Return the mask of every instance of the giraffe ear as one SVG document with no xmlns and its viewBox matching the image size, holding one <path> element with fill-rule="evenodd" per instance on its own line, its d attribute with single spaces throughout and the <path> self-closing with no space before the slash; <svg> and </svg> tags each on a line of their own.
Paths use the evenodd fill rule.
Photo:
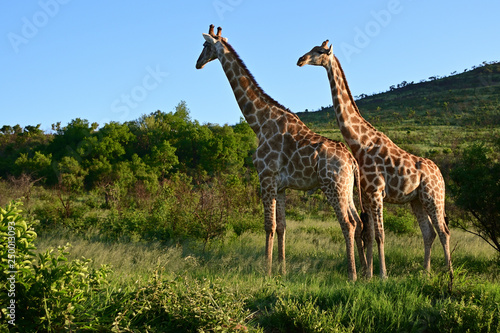
<svg viewBox="0 0 500 333">
<path fill-rule="evenodd" d="M 212 44 L 215 44 L 216 43 L 216 39 L 212 36 L 208 34 L 203 33 L 203 36 L 206 41 Z"/>
<path fill-rule="evenodd" d="M 333 51 L 332 48 L 333 47 L 332 44 L 331 44 L 328 50 L 327 54 L 330 55 L 331 55 Z"/>
</svg>

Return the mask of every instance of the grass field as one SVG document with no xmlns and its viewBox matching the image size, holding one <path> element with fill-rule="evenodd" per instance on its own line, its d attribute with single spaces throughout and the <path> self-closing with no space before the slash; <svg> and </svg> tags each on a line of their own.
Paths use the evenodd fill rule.
<svg viewBox="0 0 500 333">
<path fill-rule="evenodd" d="M 112 267 L 107 288 L 89 298 L 88 304 L 94 314 L 101 317 L 99 323 L 88 326 L 96 330 L 113 329 L 120 332 L 214 331 L 304 332 L 498 332 L 500 321 L 500 270 L 498 256 L 485 242 L 474 236 L 459 230 L 452 230 L 453 261 L 455 273 L 452 285 L 445 269 L 441 245 L 435 241 L 432 260 L 433 273 L 429 275 L 422 271 L 423 245 L 420 232 L 397 235 L 387 231 L 386 252 L 389 279 L 360 280 L 354 283 L 348 281 L 343 237 L 336 221 L 329 222 L 306 218 L 303 222 L 289 221 L 287 231 L 287 276 L 266 277 L 264 273 L 264 232 L 247 232 L 239 236 L 229 232 L 223 239 L 212 242 L 204 251 L 202 243 L 192 241 L 180 244 L 138 243 L 105 243 L 93 241 L 92 231 L 84 240 L 61 231 L 41 234 L 37 242 L 39 251 L 66 244 L 72 243 L 70 259 L 82 257 L 91 258 L 96 268 L 104 264 Z M 375 255 L 374 266 L 376 275 L 378 262 Z"/>
</svg>

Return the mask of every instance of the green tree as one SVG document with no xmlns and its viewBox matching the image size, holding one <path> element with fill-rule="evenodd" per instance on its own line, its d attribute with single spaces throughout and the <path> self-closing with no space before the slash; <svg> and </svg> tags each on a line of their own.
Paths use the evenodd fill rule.
<svg viewBox="0 0 500 333">
<path fill-rule="evenodd" d="M 175 153 L 176 148 L 171 146 L 167 140 L 165 140 L 160 144 L 152 147 L 151 153 L 145 156 L 145 160 L 147 164 L 153 168 L 161 178 L 166 177 L 167 173 L 174 167 L 179 163 L 178 159 Z"/>
<path fill-rule="evenodd" d="M 130 150 L 129 146 L 135 141 L 136 137 L 130 130 L 127 124 L 120 124 L 112 121 L 99 130 L 84 138 L 81 145 L 77 150 L 78 156 L 81 159 L 82 165 L 90 172 L 86 178 L 86 184 L 91 188 L 108 184 L 113 180 L 113 165 L 121 161 L 127 160 L 127 151 Z"/>
<path fill-rule="evenodd" d="M 206 132 L 199 136 L 199 143 L 198 150 L 200 167 L 204 170 L 213 175 L 225 172 L 231 173 L 236 172 L 243 166 L 243 159 L 238 154 L 238 142 L 233 130 L 230 126 L 207 125 L 206 128 L 201 129 L 200 132 Z"/>
<path fill-rule="evenodd" d="M 197 142 L 196 135 L 199 125 L 196 121 L 192 122 L 189 116 L 189 110 L 185 102 L 181 101 L 176 107 L 174 112 L 165 113 L 160 111 L 157 111 L 148 115 L 144 115 L 137 120 L 128 124 L 137 139 L 134 145 L 134 152 L 146 162 L 150 166 L 156 168 L 162 177 L 167 171 L 171 170 L 175 171 L 175 167 L 184 171 L 191 168 L 193 164 L 195 147 Z M 158 167 L 161 160 L 168 163 L 164 168 Z M 175 153 L 176 159 L 172 154 Z"/>
<path fill-rule="evenodd" d="M 154 193 L 158 188 L 158 180 L 157 175 L 152 168 L 147 165 L 137 154 L 134 154 L 129 164 L 130 168 L 133 173 L 133 175 L 135 182 L 139 181 L 144 185 L 149 192 Z"/>
<path fill-rule="evenodd" d="M 52 137 L 50 134 L 46 134 L 40 129 L 40 125 L 34 126 L 26 126 L 24 129 L 18 125 L 11 127 L 13 126 L 4 125 L 0 130 L 0 177 L 6 177 L 14 175 L 18 175 L 24 172 L 34 173 L 34 170 L 24 171 L 22 167 L 16 165 L 16 160 L 21 157 L 21 160 L 35 160 L 39 159 L 39 156 L 35 156 L 35 152 L 39 152 L 49 157 L 45 150 Z M 46 172 L 42 172 L 44 177 Z M 21 154 L 25 154 L 22 158 Z"/>
<path fill-rule="evenodd" d="M 88 172 L 80 164 L 75 158 L 65 155 L 57 165 L 58 177 L 58 196 L 64 210 L 64 217 L 69 218 L 73 212 L 72 207 L 77 195 L 81 193 L 84 188 L 84 179 Z"/>
<path fill-rule="evenodd" d="M 126 152 L 127 145 L 135 139 L 135 137 L 130 131 L 129 127 L 125 124 L 120 124 L 116 122 L 110 122 L 98 131 L 89 136 L 84 137 L 78 151 L 78 152 L 81 157 L 89 160 L 100 157 L 106 157 L 112 163 L 119 160 Z"/>
<path fill-rule="evenodd" d="M 255 151 L 257 147 L 257 139 L 255 134 L 244 118 L 240 118 L 240 122 L 233 127 L 237 140 L 239 144 L 237 148 L 238 150 L 238 155 L 243 159 L 244 165 L 247 168 L 254 169 L 253 161 L 252 156 Z"/>
<path fill-rule="evenodd" d="M 77 118 L 70 122 L 67 126 L 61 128 L 60 123 L 52 126 L 56 133 L 52 141 L 48 147 L 48 152 L 52 154 L 55 160 L 58 161 L 64 156 L 70 156 L 79 158 L 85 155 L 90 151 L 81 149 L 84 144 L 84 139 L 91 136 L 98 128 L 98 124 L 96 123 L 89 124 L 88 120 Z"/>
<path fill-rule="evenodd" d="M 27 153 L 21 153 L 19 157 L 16 159 L 15 164 L 18 168 L 18 174 L 24 173 L 29 174 L 36 178 L 42 177 L 47 178 L 53 178 L 54 174 L 54 170 L 52 168 L 52 154 L 45 155 L 42 153 L 37 151 L 32 158 L 29 158 Z"/>
<path fill-rule="evenodd" d="M 483 143 L 479 143 L 471 146 L 463 151 L 463 155 L 457 166 L 451 170 L 450 175 L 453 181 L 451 185 L 451 191 L 455 199 L 456 205 L 466 211 L 466 220 L 457 222 L 459 227 L 482 238 L 495 249 L 500 252 L 500 166 L 498 150 L 495 152 Z M 500 142 L 497 142 L 497 148 L 500 148 Z"/>
</svg>

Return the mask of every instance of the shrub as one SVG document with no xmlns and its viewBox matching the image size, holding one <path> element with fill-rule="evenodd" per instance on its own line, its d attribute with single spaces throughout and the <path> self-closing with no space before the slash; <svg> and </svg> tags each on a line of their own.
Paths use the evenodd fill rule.
<svg viewBox="0 0 500 333">
<path fill-rule="evenodd" d="M 463 156 L 456 167 L 450 173 L 453 182 L 450 187 L 457 206 L 458 206 L 467 212 L 466 219 L 458 223 L 459 227 L 480 237 L 493 247 L 496 251 L 500 252 L 500 165 L 498 153 L 495 153 L 483 143 L 475 144 L 464 150 Z M 496 145 L 500 148 L 500 140 Z"/>
<path fill-rule="evenodd" d="M 0 229 L 2 240 L 0 247 L 1 262 L 0 281 L 10 281 L 6 285 L 8 293 L 0 292 L 2 304 L 2 315 L 9 319 L 0 323 L 0 329 L 6 330 L 15 324 L 18 330 L 26 332 L 72 330 L 81 327 L 81 323 L 93 320 L 93 316 L 88 313 L 85 303 L 88 299 L 90 291 L 98 289 L 106 282 L 106 277 L 110 270 L 105 266 L 96 270 L 89 267 L 91 260 L 87 259 L 68 261 L 67 257 L 69 244 L 56 250 L 50 249 L 36 257 L 34 241 L 37 235 L 33 229 L 34 221 L 25 219 L 20 208 L 20 202 L 8 204 L 5 209 L 0 209 Z"/>
<path fill-rule="evenodd" d="M 148 284 L 131 293 L 115 295 L 120 297 L 115 313 L 115 318 L 113 322 L 113 330 L 119 332 L 123 330 L 130 331 L 148 331 L 152 327 L 163 332 L 248 332 L 245 322 L 250 316 L 250 311 L 246 308 L 245 297 L 223 287 L 221 281 L 199 280 L 179 277 L 173 280 L 164 280 L 156 273 Z"/>
<path fill-rule="evenodd" d="M 398 207 L 394 210 L 385 210 L 384 215 L 384 229 L 388 230 L 397 234 L 413 234 L 417 232 L 415 225 L 416 219 L 408 207 Z"/>
<path fill-rule="evenodd" d="M 266 313 L 266 317 L 262 319 L 263 325 L 274 327 L 279 331 L 284 332 L 323 332 L 327 331 L 336 332 L 341 332 L 344 328 L 336 317 L 333 311 L 328 312 L 319 308 L 314 299 L 309 299 L 302 301 L 287 297 L 279 297 L 271 313 Z"/>
</svg>

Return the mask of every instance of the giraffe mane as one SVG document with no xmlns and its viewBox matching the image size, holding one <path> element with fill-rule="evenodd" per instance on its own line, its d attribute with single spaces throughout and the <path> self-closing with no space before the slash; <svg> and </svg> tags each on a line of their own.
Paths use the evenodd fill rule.
<svg viewBox="0 0 500 333">
<path fill-rule="evenodd" d="M 349 87 L 348 82 L 346 78 L 345 73 L 337 57 L 334 54 L 334 58 L 337 63 L 338 67 L 339 68 L 342 75 L 343 81 L 346 87 L 347 92 L 353 106 L 358 115 L 363 118 L 352 95 L 351 91 Z M 372 125 L 367 122 L 373 129 L 375 129 Z"/>
<path fill-rule="evenodd" d="M 361 116 L 360 112 L 355 102 L 348 84 L 348 82 L 346 78 L 345 73 L 337 57 L 334 54 L 334 58 L 342 75 L 343 81 L 346 87 L 347 92 L 352 103 L 357 113 Z"/>
<path fill-rule="evenodd" d="M 337 65 L 341 72 L 344 84 L 345 84 L 348 95 L 355 110 L 362 119 L 364 119 L 361 114 L 355 102 L 351 92 L 343 69 L 337 57 L 334 54 L 334 60 L 336 61 Z M 385 134 L 378 131 L 372 124 L 365 120 L 366 125 L 371 129 L 387 138 L 389 140 L 390 140 Z"/>
<path fill-rule="evenodd" d="M 294 113 L 267 94 L 260 86 L 257 82 L 252 74 L 248 69 L 244 62 L 243 61 L 234 49 L 227 41 L 228 40 L 220 39 L 223 43 L 230 51 L 235 56 L 236 60 L 241 67 L 254 84 L 259 93 L 261 93 L 261 94 L 268 103 L 273 105 L 278 108 L 295 115 Z"/>
</svg>

